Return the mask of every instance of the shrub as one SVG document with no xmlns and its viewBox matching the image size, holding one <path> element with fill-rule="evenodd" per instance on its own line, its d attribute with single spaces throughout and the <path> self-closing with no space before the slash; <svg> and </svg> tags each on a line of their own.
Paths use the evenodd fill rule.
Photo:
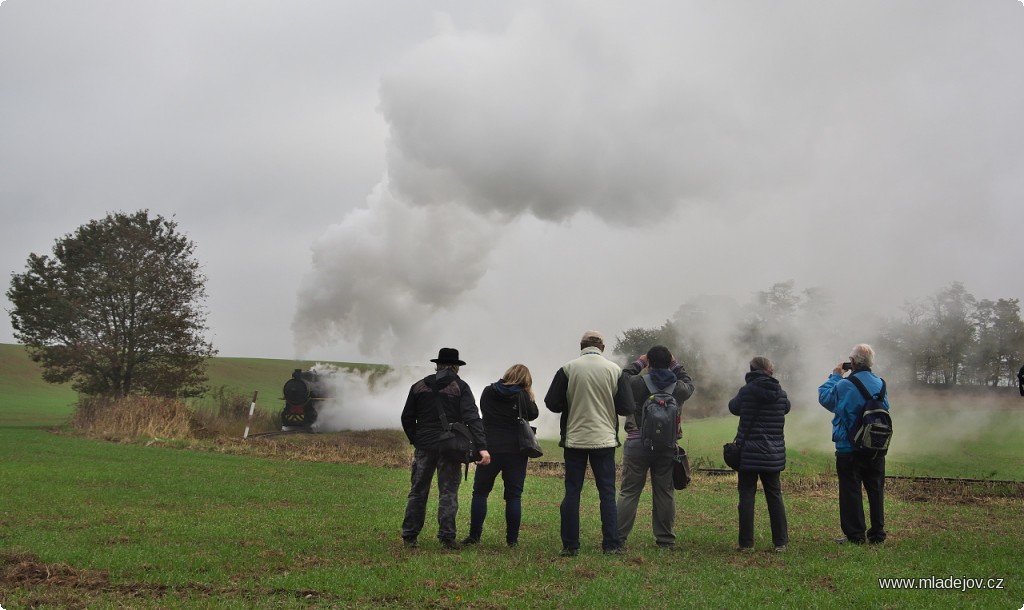
<svg viewBox="0 0 1024 610">
<path fill-rule="evenodd" d="M 87 436 L 112 440 L 129 440 L 141 437 L 190 439 L 200 426 L 191 407 L 176 399 L 147 396 L 126 396 L 121 398 L 101 397 L 84 397 L 79 400 L 71 422 L 74 429 Z"/>
</svg>

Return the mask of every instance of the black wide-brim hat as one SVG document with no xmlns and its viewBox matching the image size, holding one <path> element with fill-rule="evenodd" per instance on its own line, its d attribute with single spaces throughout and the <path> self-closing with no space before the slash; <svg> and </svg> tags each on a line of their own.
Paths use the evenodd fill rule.
<svg viewBox="0 0 1024 610">
<path fill-rule="evenodd" d="M 464 366 L 467 363 L 459 359 L 459 353 L 457 349 L 453 348 L 441 348 L 436 359 L 429 360 L 434 363 L 448 365 Z"/>
</svg>

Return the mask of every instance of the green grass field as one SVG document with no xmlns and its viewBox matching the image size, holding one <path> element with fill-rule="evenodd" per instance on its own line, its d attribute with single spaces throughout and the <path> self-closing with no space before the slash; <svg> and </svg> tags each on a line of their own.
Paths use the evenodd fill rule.
<svg viewBox="0 0 1024 610">
<path fill-rule="evenodd" d="M 1024 577 L 1019 558 L 1024 504 L 1017 489 L 967 491 L 894 484 L 886 502 L 890 541 L 882 548 L 833 545 L 838 519 L 828 452 L 813 445 L 790 451 L 790 467 L 783 479 L 792 543 L 788 553 L 772 554 L 764 501 L 757 503 L 757 553 L 737 555 L 735 478 L 698 475 L 692 487 L 677 494 L 678 549 L 666 552 L 654 548 L 646 493 L 626 555 L 602 556 L 596 492 L 585 488 L 582 519 L 583 553 L 576 559 L 559 559 L 558 506 L 563 491 L 560 478 L 533 473 L 527 480 L 520 548 L 504 548 L 501 490 L 495 489 L 482 545 L 457 553 L 443 552 L 434 544 L 436 503 L 430 507 L 420 550 L 403 550 L 398 534 L 408 488 L 407 469 L 263 457 L 179 449 L 144 442 L 113 444 L 46 430 L 69 414 L 75 393 L 35 382 L 6 346 L 0 346 L 0 584 L 2 608 L 565 608 L 744 607 L 1019 608 L 1024 602 Z M 982 428 L 960 436 L 950 449 L 922 432 L 925 442 L 891 463 L 912 474 L 939 474 L 942 469 L 982 473 L 990 462 L 1019 459 L 1020 418 L 1016 411 L 1001 411 Z M 685 441 L 692 456 L 712 460 L 736 426 L 733 418 L 687 422 Z M 999 589 L 882 590 L 877 579 L 973 577 Z M 226 358 L 219 379 L 251 392 L 260 375 Z M 460 534 L 466 532 L 471 484 L 461 488 Z M 279 391 L 281 361 L 252 361 L 272 367 L 272 391 Z M 561 457 L 550 441 L 546 458 Z"/>
</svg>

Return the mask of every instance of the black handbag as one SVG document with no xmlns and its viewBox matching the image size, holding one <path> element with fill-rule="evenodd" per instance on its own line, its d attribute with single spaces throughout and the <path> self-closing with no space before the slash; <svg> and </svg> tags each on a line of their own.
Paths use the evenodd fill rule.
<svg viewBox="0 0 1024 610">
<path fill-rule="evenodd" d="M 673 459 L 673 468 L 672 472 L 674 489 L 679 490 L 686 489 L 692 480 L 691 470 L 686 451 L 681 447 L 677 446 L 675 455 Z"/>
<path fill-rule="evenodd" d="M 727 466 L 734 470 L 739 470 L 743 445 L 735 440 L 723 445 L 723 458 Z"/>
<path fill-rule="evenodd" d="M 459 463 L 464 464 L 475 462 L 479 459 L 475 446 L 475 440 L 467 425 L 462 422 L 454 422 L 449 424 L 440 399 L 435 390 L 434 394 L 442 428 L 441 440 L 438 446 L 439 450 L 449 458 Z"/>
<path fill-rule="evenodd" d="M 738 434 L 733 441 L 723 445 L 723 458 L 727 466 L 734 470 L 738 471 L 740 467 L 743 448 L 745 441 L 741 441 Z M 743 436 L 745 438 L 752 428 L 753 424 L 761 413 L 759 408 L 750 421 Z"/>
<path fill-rule="evenodd" d="M 523 417 L 522 401 L 523 401 L 522 392 L 520 392 L 517 399 L 518 415 L 518 436 L 520 449 L 521 453 L 529 458 L 538 458 L 543 456 L 543 451 L 536 437 L 536 428 L 530 425 L 528 421 Z"/>
</svg>

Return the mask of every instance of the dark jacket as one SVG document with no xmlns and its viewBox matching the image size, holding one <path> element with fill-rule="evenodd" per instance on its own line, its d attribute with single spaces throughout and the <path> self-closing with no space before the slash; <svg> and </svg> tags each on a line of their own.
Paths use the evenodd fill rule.
<svg viewBox="0 0 1024 610">
<path fill-rule="evenodd" d="M 635 444 L 639 448 L 639 440 L 633 441 L 632 437 L 636 438 L 643 424 L 643 406 L 646 400 L 651 393 L 641 374 L 643 369 L 641 363 L 635 362 L 623 369 L 623 374 L 628 379 L 635 405 L 634 413 L 627 417 L 624 424 L 624 429 L 627 435 L 625 450 L 631 450 Z M 694 388 L 692 381 L 682 364 L 678 364 L 670 370 L 676 375 L 676 381 L 672 393 L 680 407 L 680 412 L 684 402 L 693 394 Z M 674 450 L 669 450 L 668 453 L 674 454 Z M 645 449 L 643 453 L 649 453 Z"/>
<path fill-rule="evenodd" d="M 522 405 L 523 418 L 529 421 L 535 420 L 539 415 L 538 405 L 523 390 L 511 395 L 502 394 L 491 384 L 482 391 L 480 403 L 483 424 L 487 439 L 489 451 L 493 454 L 498 453 L 520 453 L 519 438 L 519 405 Z"/>
<path fill-rule="evenodd" d="M 438 379 L 436 374 L 428 376 L 417 382 L 411 387 L 401 418 L 403 428 L 410 442 L 418 449 L 430 449 L 441 440 L 442 426 L 437 406 L 439 400 L 442 405 L 449 424 L 456 422 L 464 422 L 476 438 L 478 450 L 487 450 L 484 428 L 470 387 L 454 373 L 449 372 Z"/>
<path fill-rule="evenodd" d="M 754 371 L 746 374 L 746 383 L 728 405 L 730 412 L 740 417 L 736 439 L 743 442 L 740 471 L 777 472 L 785 469 L 786 460 L 784 436 L 785 415 L 790 411 L 790 402 L 786 393 L 775 378 L 762 371 Z"/>
</svg>

